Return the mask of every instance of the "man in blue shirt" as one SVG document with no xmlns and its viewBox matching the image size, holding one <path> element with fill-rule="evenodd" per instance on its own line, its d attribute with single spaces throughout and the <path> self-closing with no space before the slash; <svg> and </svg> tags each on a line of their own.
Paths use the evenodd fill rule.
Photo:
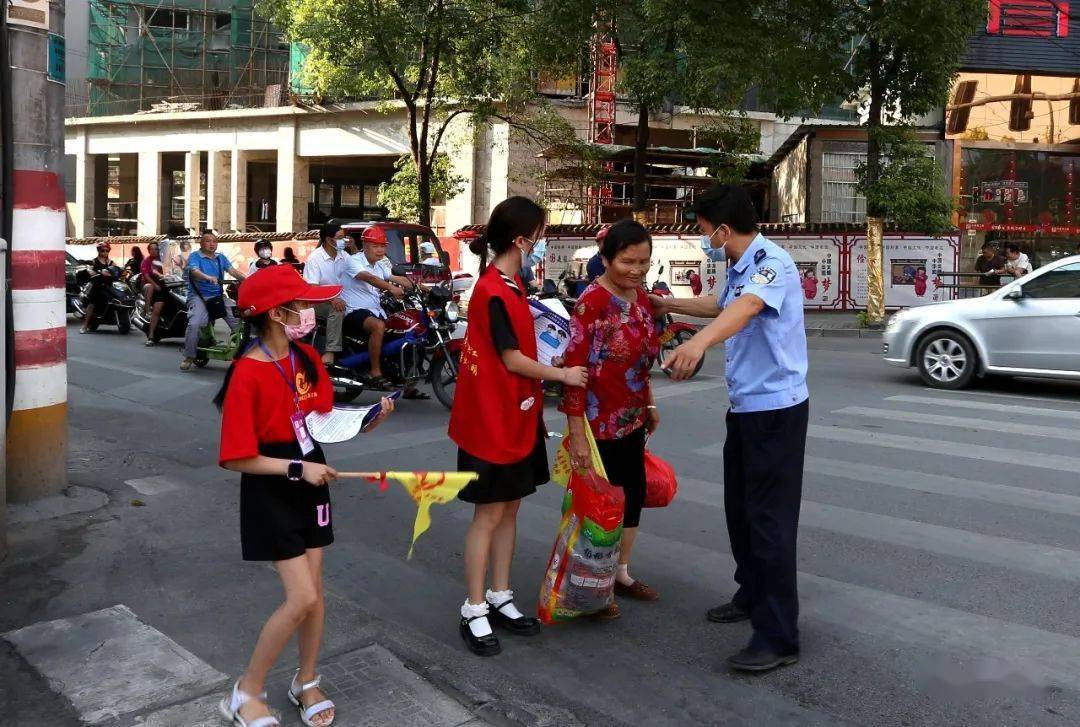
<svg viewBox="0 0 1080 727">
<path fill-rule="evenodd" d="M 189 275 L 187 306 L 188 317 L 182 361 L 180 367 L 182 371 L 190 371 L 197 355 L 199 331 L 213 320 L 224 318 L 230 329 L 235 330 L 238 324 L 232 309 L 232 302 L 227 300 L 222 285 L 226 273 L 232 274 L 236 279 L 243 280 L 246 276 L 234 267 L 225 255 L 217 253 L 217 236 L 208 229 L 202 235 L 199 249 L 188 257 L 186 269 Z"/>
<path fill-rule="evenodd" d="M 726 420 L 727 437 L 724 448 L 725 509 L 738 589 L 731 602 L 710 610 L 707 617 L 714 622 L 729 623 L 750 619 L 754 633 L 747 648 L 727 660 L 732 669 L 758 672 L 797 662 L 799 653 L 796 544 L 809 406 L 806 381 L 807 354 L 800 275 L 790 255 L 758 232 L 756 214 L 748 194 L 740 187 L 720 184 L 701 196 L 691 207 L 703 236 L 702 245 L 711 260 L 731 260 L 725 288 L 718 298 L 652 299 L 657 314 L 673 313 L 715 319 L 672 354 L 667 363 L 675 380 L 689 379 L 707 349 L 726 341 L 726 374 L 730 404 Z"/>
</svg>

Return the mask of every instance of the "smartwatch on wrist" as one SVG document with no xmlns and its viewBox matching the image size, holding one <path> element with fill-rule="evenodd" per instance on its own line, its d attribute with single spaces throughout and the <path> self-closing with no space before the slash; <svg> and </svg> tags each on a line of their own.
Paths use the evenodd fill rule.
<svg viewBox="0 0 1080 727">
<path fill-rule="evenodd" d="M 295 460 L 289 463 L 287 473 L 288 480 L 295 482 L 302 481 L 304 472 L 303 465 L 303 461 Z"/>
</svg>

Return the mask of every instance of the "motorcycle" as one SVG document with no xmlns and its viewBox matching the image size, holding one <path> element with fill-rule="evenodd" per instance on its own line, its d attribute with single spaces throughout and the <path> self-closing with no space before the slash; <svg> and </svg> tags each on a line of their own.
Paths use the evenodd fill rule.
<svg viewBox="0 0 1080 727">
<path fill-rule="evenodd" d="M 660 346 L 659 360 L 661 368 L 665 375 L 670 376 L 670 371 L 664 366 L 665 359 L 680 345 L 690 340 L 697 333 L 697 328 L 689 323 L 676 321 L 671 314 L 667 314 L 662 318 L 657 320 L 658 335 Z M 658 279 L 653 285 L 650 293 L 656 297 L 665 298 L 673 298 L 674 294 L 666 283 Z M 704 363 L 704 356 L 699 361 L 692 375 L 697 375 Z M 662 274 L 664 268 L 661 266 L 658 273 Z"/>
<path fill-rule="evenodd" d="M 154 343 L 169 338 L 184 338 L 187 326 L 187 286 L 180 276 L 170 275 L 163 278 L 166 297 L 154 335 Z M 135 308 L 132 317 L 134 323 L 145 335 L 149 329 L 150 312 L 140 283 L 138 289 Z"/>
<path fill-rule="evenodd" d="M 105 306 L 95 307 L 94 319 L 86 323 L 87 330 L 95 331 L 101 325 L 116 325 L 119 333 L 126 334 L 130 332 L 134 303 L 127 284 L 125 275 L 127 271 L 123 271 L 119 266 L 113 265 L 108 268 L 111 275 L 111 282 L 100 282 L 104 287 Z M 102 273 L 94 273 L 89 266 L 77 270 L 75 278 L 79 291 L 77 295 L 67 294 L 71 310 L 80 318 L 85 318 L 86 308 L 89 306 L 94 284 L 102 278 Z"/>
<path fill-rule="evenodd" d="M 381 372 L 396 388 L 412 386 L 421 381 L 428 381 L 439 402 L 448 409 L 452 407 L 462 340 L 452 338 L 460 315 L 457 304 L 453 301 L 451 289 L 445 284 L 439 284 L 426 291 L 418 287 L 405 292 L 400 300 L 387 294 L 382 297 L 383 309 L 388 313 L 381 354 Z M 343 342 L 344 348 L 333 365 L 327 367 L 335 392 L 335 400 L 339 402 L 352 401 L 370 386 L 370 357 L 365 339 L 345 334 Z"/>
</svg>

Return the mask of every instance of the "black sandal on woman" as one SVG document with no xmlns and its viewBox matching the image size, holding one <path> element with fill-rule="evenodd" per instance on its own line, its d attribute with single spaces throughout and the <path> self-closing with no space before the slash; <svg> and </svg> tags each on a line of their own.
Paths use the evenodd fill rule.
<svg viewBox="0 0 1080 727">
<path fill-rule="evenodd" d="M 470 623 L 477 620 L 487 618 L 486 614 L 467 618 L 462 616 L 460 624 L 460 634 L 471 652 L 480 656 L 493 656 L 501 653 L 501 646 L 497 637 L 492 633 L 479 637 L 475 636 L 470 627 Z"/>
<path fill-rule="evenodd" d="M 497 606 L 489 602 L 489 615 L 493 623 L 515 635 L 530 636 L 539 634 L 541 629 L 540 619 L 523 616 L 512 618 L 503 613 L 501 609 L 514 602 L 511 598 Z"/>
</svg>

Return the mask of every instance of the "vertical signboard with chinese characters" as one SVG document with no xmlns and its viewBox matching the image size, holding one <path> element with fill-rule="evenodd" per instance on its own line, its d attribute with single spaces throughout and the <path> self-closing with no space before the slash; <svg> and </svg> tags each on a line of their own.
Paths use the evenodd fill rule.
<svg viewBox="0 0 1080 727">
<path fill-rule="evenodd" d="M 805 307 L 809 309 L 840 309 L 843 305 L 841 267 L 841 262 L 845 249 L 845 241 L 842 235 L 826 236 L 798 236 L 788 237 L 778 236 L 769 238 L 789 253 L 793 259 L 799 272 Z"/>
<path fill-rule="evenodd" d="M 940 272 L 957 270 L 959 247 L 959 238 L 886 237 L 884 241 L 884 261 L 885 303 L 888 308 L 912 307 L 949 299 L 949 290 L 940 288 L 943 282 Z M 851 297 L 856 308 L 864 307 L 867 302 L 866 276 L 867 272 L 866 241 L 862 236 L 850 238 L 851 274 Z"/>
</svg>

